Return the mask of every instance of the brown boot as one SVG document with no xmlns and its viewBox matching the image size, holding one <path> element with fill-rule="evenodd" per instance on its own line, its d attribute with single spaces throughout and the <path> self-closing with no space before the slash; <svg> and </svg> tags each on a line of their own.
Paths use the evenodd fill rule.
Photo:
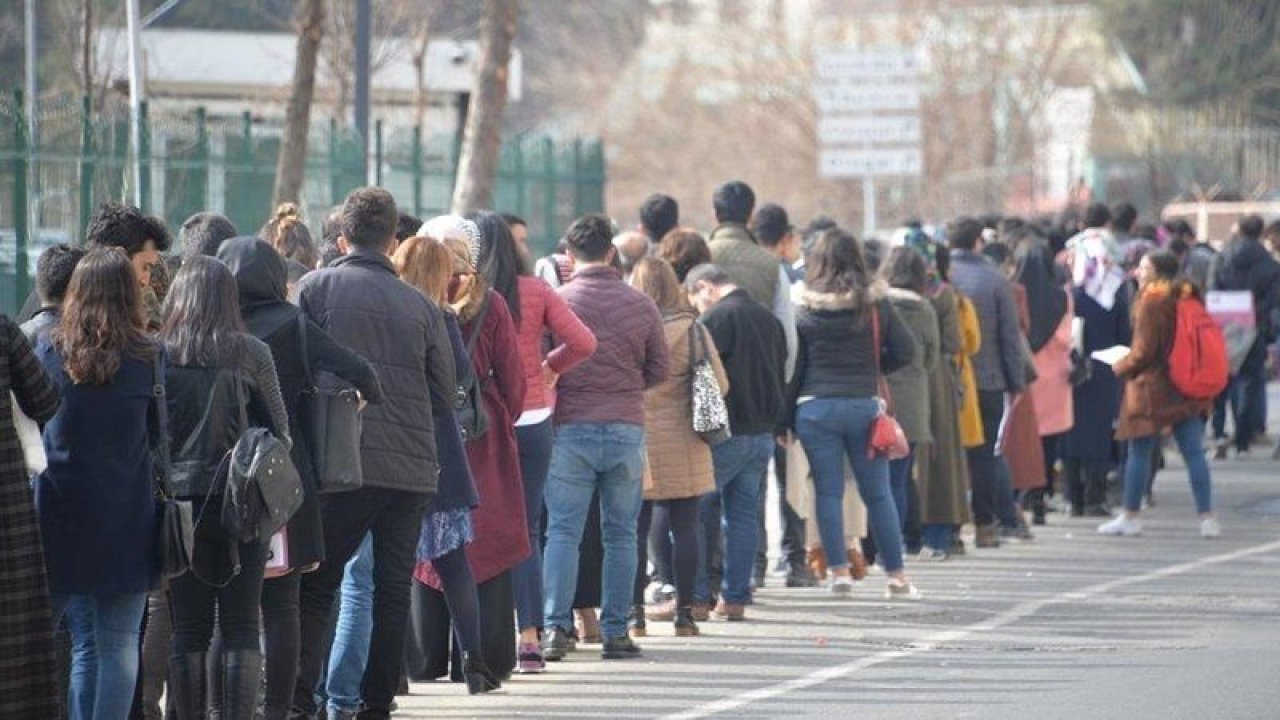
<svg viewBox="0 0 1280 720">
<path fill-rule="evenodd" d="M 810 569 L 816 578 L 820 581 L 825 581 L 827 578 L 827 564 L 824 550 L 820 548 L 812 548 L 807 550 L 807 562 Z"/>
<path fill-rule="evenodd" d="M 993 524 L 976 526 L 975 531 L 975 546 L 978 548 L 998 548 L 1000 545 L 998 530 L 998 523 L 991 523 Z"/>
<path fill-rule="evenodd" d="M 853 548 L 847 550 L 847 555 L 851 577 L 855 580 L 863 580 L 867 575 L 867 565 L 865 557 L 860 550 Z"/>
</svg>

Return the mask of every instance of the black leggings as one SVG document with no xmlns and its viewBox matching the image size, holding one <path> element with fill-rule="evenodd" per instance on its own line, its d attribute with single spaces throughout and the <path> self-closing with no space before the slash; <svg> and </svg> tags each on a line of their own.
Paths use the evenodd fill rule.
<svg viewBox="0 0 1280 720">
<path fill-rule="evenodd" d="M 647 501 L 643 503 L 637 526 L 639 556 L 633 602 L 637 605 L 644 605 L 644 591 L 648 581 L 647 571 L 649 538 L 654 514 L 660 516 L 657 525 L 665 533 L 668 526 L 673 539 L 672 559 L 678 607 L 687 607 L 693 605 L 695 580 L 699 560 L 700 498 L 693 497 L 668 500 Z M 663 543 L 666 537 L 655 538 L 655 543 Z"/>
<path fill-rule="evenodd" d="M 285 576 L 264 580 L 261 596 L 261 608 L 264 633 L 265 667 L 265 687 L 264 704 L 266 718 L 286 717 L 290 709 L 297 676 L 300 647 L 300 595 L 301 573 L 294 572 Z"/>
<path fill-rule="evenodd" d="M 258 652 L 259 648 L 259 620 L 265 559 L 264 546 L 258 542 L 237 544 L 239 572 L 222 588 L 214 587 L 204 581 L 222 582 L 232 575 L 233 571 L 230 561 L 233 541 L 222 527 L 215 512 L 212 517 L 206 516 L 196 529 L 193 560 L 204 580 L 199 579 L 190 571 L 170 581 L 171 603 L 173 623 L 172 655 L 206 652 L 209 648 L 216 620 L 225 650 Z M 211 496 L 210 510 L 221 507 L 221 496 Z"/>
</svg>

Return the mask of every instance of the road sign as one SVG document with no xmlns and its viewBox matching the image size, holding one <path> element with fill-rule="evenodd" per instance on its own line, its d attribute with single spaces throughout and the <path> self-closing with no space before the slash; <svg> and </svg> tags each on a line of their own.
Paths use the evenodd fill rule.
<svg viewBox="0 0 1280 720">
<path fill-rule="evenodd" d="M 848 50 L 821 53 L 816 56 L 815 67 L 817 78 L 824 81 L 871 79 L 900 76 L 914 79 L 918 74 L 919 70 L 914 51 L 876 51 L 868 52 Z"/>
<path fill-rule="evenodd" d="M 871 143 L 918 143 L 921 138 L 921 126 L 919 117 L 915 115 L 887 116 L 840 116 L 824 116 L 819 119 L 818 134 L 820 142 L 825 145 L 861 145 Z"/>
<path fill-rule="evenodd" d="M 918 86 L 914 82 L 904 81 L 897 84 L 874 85 L 854 84 L 825 84 L 816 88 L 815 95 L 819 110 L 823 113 L 917 110 L 920 103 L 920 94 Z"/>
<path fill-rule="evenodd" d="M 882 176 L 905 176 L 920 175 L 923 166 L 922 153 L 919 147 L 909 148 L 875 149 L 823 149 L 819 156 L 820 174 L 826 178 L 856 178 Z"/>
</svg>

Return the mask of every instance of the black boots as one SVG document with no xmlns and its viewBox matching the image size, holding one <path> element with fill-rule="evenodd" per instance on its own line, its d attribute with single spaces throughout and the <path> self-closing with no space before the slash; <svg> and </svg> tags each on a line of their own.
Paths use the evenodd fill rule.
<svg viewBox="0 0 1280 720">
<path fill-rule="evenodd" d="M 206 652 L 172 655 L 169 660 L 168 689 L 176 715 L 176 720 L 205 720 L 207 708 L 205 687 L 206 683 L 205 670 Z"/>
<path fill-rule="evenodd" d="M 633 638 L 639 638 L 646 637 L 647 631 L 645 608 L 643 605 L 633 605 L 627 617 L 627 623 L 628 635 Z"/>
<path fill-rule="evenodd" d="M 463 652 L 462 657 L 463 672 L 469 693 L 473 695 L 490 692 L 501 688 L 501 683 L 492 673 L 482 659 L 469 653 Z"/>
<path fill-rule="evenodd" d="M 262 657 L 259 651 L 228 651 L 223 654 L 222 720 L 254 720 L 258 702 L 258 693 L 262 676 Z"/>
<path fill-rule="evenodd" d="M 674 622 L 674 628 L 676 637 L 691 637 L 700 635 L 700 631 L 693 616 L 693 611 L 691 607 L 677 607 Z"/>
</svg>

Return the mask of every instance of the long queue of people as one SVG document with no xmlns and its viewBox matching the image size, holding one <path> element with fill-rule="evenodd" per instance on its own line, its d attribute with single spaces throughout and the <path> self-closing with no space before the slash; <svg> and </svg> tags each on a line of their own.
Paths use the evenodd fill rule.
<svg viewBox="0 0 1280 720">
<path fill-rule="evenodd" d="M 1261 250 L 1262 221 L 1247 217 L 1222 254 L 1179 236 L 1129 239 L 1134 218 L 1092 206 L 1070 236 L 1012 220 L 954 219 L 932 237 L 913 223 L 887 241 L 861 240 L 822 217 L 798 231 L 779 205 L 757 205 L 751 187 L 732 181 L 714 192 L 715 230 L 707 236 L 679 224 L 677 202 L 660 194 L 645 201 L 634 233 L 595 213 L 573 221 L 554 254 L 533 262 L 521 218 L 489 211 L 420 221 L 400 212 L 385 189 L 359 188 L 327 220 L 316 244 L 294 205 L 284 204 L 255 236 L 241 236 L 225 217 L 201 212 L 183 224 L 176 254 L 164 223 L 128 206 L 104 204 L 88 223 L 86 247 L 53 246 L 37 262 L 37 308 L 22 326 L 0 317 L 5 409 L 0 415 L 3 539 L 0 543 L 0 715 L 9 718 L 389 718 L 406 683 L 450 678 L 481 694 L 597 642 L 606 661 L 639 657 L 650 622 L 670 622 L 675 636 L 695 637 L 709 618 L 741 622 L 766 576 L 764 518 L 770 465 L 778 488 L 785 584 L 852 596 L 873 565 L 884 571 L 886 599 L 911 602 L 923 593 L 906 575 L 907 563 L 944 561 L 966 551 L 959 530 L 972 522 L 978 549 L 1031 538 L 1061 489 L 1072 515 L 1112 516 L 1098 531 L 1137 536 L 1169 429 L 1185 459 L 1204 537 L 1218 536 L 1204 446 L 1205 416 L 1233 407 L 1236 449 L 1246 452 L 1266 423 L 1259 387 L 1280 320 L 1280 266 Z M 1182 302 L 1201 303 L 1205 287 L 1250 292 L 1256 329 L 1228 385 L 1206 394 L 1180 386 L 1169 356 L 1182 337 Z M 322 402 L 339 406 L 319 431 Z M 1132 348 L 1115 363 L 1105 352 Z"/>
</svg>

